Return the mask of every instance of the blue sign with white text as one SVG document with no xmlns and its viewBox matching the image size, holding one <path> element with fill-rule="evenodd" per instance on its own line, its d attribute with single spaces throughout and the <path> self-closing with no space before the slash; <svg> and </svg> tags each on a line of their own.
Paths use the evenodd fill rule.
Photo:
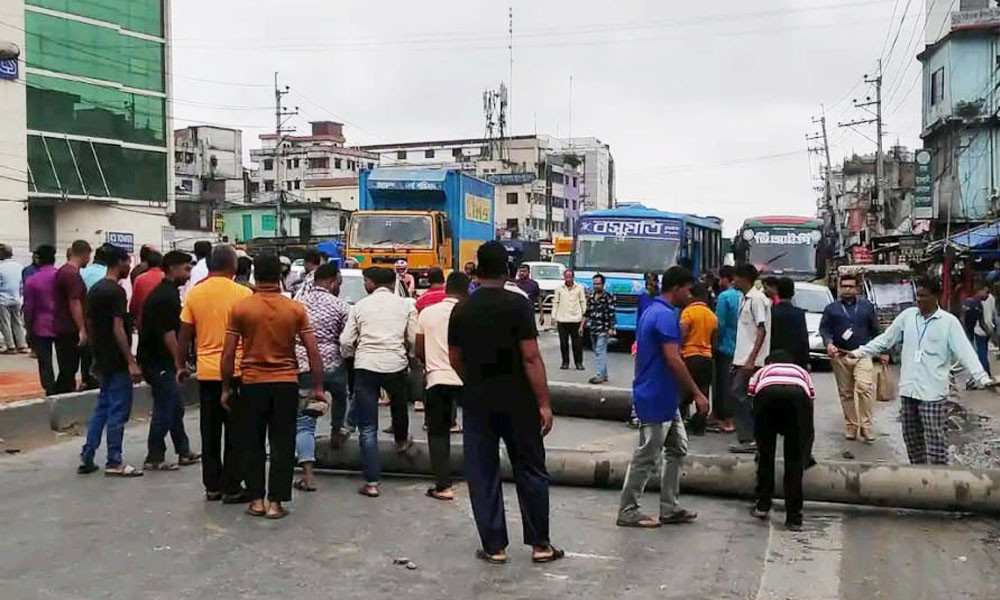
<svg viewBox="0 0 1000 600">
<path fill-rule="evenodd" d="M 106 239 L 107 243 L 125 250 L 130 254 L 134 252 L 134 235 L 130 233 L 116 232 L 106 232 Z"/>
<path fill-rule="evenodd" d="M 600 218 L 599 218 L 583 218 L 579 224 L 579 235 L 596 235 L 622 237 L 645 238 L 668 240 L 677 240 L 681 239 L 682 225 L 679 220 L 667 219 Z"/>
<path fill-rule="evenodd" d="M 8 59 L 4 60 L 0 60 L 0 79 L 13 80 L 18 79 L 19 73 L 19 65 L 17 59 Z"/>
</svg>

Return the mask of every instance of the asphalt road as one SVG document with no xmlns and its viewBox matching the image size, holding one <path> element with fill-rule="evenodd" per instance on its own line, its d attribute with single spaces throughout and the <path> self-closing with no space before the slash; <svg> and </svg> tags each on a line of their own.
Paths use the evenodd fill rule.
<svg viewBox="0 0 1000 600">
<path fill-rule="evenodd" d="M 296 494 L 288 519 L 274 522 L 246 517 L 241 508 L 203 502 L 199 466 L 171 473 L 150 473 L 138 480 L 108 480 L 99 473 L 83 477 L 73 474 L 81 439 L 69 436 L 64 443 L 0 459 L 0 551 L 0 598 L 104 599 L 409 598 L 617 598 L 855 600 L 879 598 L 917 600 L 1000 598 L 1000 526 L 993 520 L 948 514 L 845 507 L 807 503 L 805 531 L 785 532 L 779 507 L 768 524 L 750 519 L 746 502 L 689 496 L 684 503 L 701 514 L 697 524 L 645 532 L 615 527 L 616 491 L 569 488 L 552 489 L 552 538 L 570 553 L 566 561 L 543 567 L 530 565 L 527 549 L 519 545 L 519 522 L 513 488 L 506 487 L 512 563 L 498 568 L 472 559 L 477 541 L 463 485 L 457 503 L 439 503 L 424 497 L 425 479 L 388 478 L 382 498 L 370 500 L 353 493 L 360 480 L 355 475 L 322 475 L 317 494 Z M 637 434 L 619 423 L 558 418 L 548 446 L 628 450 Z M 818 374 L 818 453 L 829 458 L 843 452 L 838 407 L 829 374 Z M 900 449 L 893 405 L 880 406 L 877 426 L 882 434 L 876 444 L 851 446 L 874 460 L 894 460 Z M 141 462 L 147 423 L 141 421 L 127 430 L 126 459 Z M 631 359 L 627 354 L 612 355 L 612 384 L 627 385 Z M 693 451 L 706 452 L 725 446 L 728 436 L 711 435 L 692 440 Z M 550 366 L 559 352 L 553 339 L 545 335 L 542 343 Z M 552 371 L 552 378 L 581 380 L 576 372 Z M 197 446 L 197 416 L 189 415 L 186 422 Z M 401 556 L 414 561 L 417 570 L 392 565 Z M 413 415 L 411 433 L 422 438 L 419 416 Z"/>
</svg>

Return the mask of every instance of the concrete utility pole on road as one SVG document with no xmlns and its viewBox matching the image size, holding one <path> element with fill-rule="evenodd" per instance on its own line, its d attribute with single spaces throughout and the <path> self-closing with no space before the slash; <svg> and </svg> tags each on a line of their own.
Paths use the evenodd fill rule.
<svg viewBox="0 0 1000 600">
<path fill-rule="evenodd" d="M 836 252 L 839 257 L 842 253 L 842 246 L 841 229 L 838 219 L 838 212 L 834 204 L 831 179 L 832 175 L 832 169 L 826 123 L 825 114 L 825 108 L 821 117 L 812 119 L 812 123 L 821 125 L 821 133 L 812 136 L 806 135 L 807 142 L 812 141 L 822 140 L 822 148 L 810 148 L 809 151 L 819 152 L 821 149 L 825 157 L 825 173 L 824 177 L 825 185 L 825 201 L 827 209 L 830 213 L 835 232 L 836 240 Z"/>
<path fill-rule="evenodd" d="M 875 123 L 876 127 L 876 178 L 876 195 L 875 206 L 879 208 L 875 233 L 882 233 L 884 228 L 885 186 L 883 140 L 882 97 L 882 62 L 880 58 L 877 76 L 870 78 L 865 74 L 864 81 L 875 86 L 875 98 L 868 97 L 866 102 L 853 101 L 855 107 L 867 110 L 871 106 L 875 106 L 874 118 L 857 120 L 845 123 L 837 123 L 841 127 L 853 127 L 858 125 Z"/>
<path fill-rule="evenodd" d="M 278 73 L 274 72 L 274 79 L 276 130 L 276 143 L 274 152 L 275 160 L 275 186 L 278 192 L 277 196 L 276 217 L 278 231 L 280 238 L 287 235 L 284 224 L 285 181 L 283 175 L 284 162 L 282 158 L 283 143 L 285 139 L 284 134 L 293 133 L 294 128 L 284 128 L 284 124 L 290 117 L 298 114 L 298 107 L 294 110 L 285 110 L 282 106 L 283 97 L 289 93 L 289 87 L 280 88 L 278 82 Z"/>
</svg>

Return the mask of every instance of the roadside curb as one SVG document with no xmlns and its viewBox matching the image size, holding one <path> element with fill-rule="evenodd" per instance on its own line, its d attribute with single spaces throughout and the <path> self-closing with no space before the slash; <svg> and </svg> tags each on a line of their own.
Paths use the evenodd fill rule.
<svg viewBox="0 0 1000 600">
<path fill-rule="evenodd" d="M 48 404 L 45 398 L 18 401 L 7 404 L 0 405 L 0 438 L 8 442 L 51 434 L 50 415 Z"/>
</svg>

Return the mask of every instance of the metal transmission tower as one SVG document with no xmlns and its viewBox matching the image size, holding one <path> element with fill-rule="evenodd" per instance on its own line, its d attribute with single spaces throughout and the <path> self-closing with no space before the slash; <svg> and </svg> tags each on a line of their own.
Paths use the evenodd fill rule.
<svg viewBox="0 0 1000 600">
<path fill-rule="evenodd" d="M 853 128 L 858 125 L 871 124 L 876 124 L 876 139 L 871 141 L 876 142 L 876 192 L 872 204 L 873 211 L 876 215 L 876 233 L 881 233 L 885 226 L 885 208 L 887 200 L 885 189 L 885 174 L 883 144 L 882 75 L 882 61 L 879 60 L 878 75 L 870 78 L 866 74 L 864 78 L 865 83 L 873 84 L 875 88 L 875 97 L 867 96 L 864 103 L 854 99 L 854 107 L 863 109 L 872 114 L 872 118 L 855 120 L 847 123 L 838 123 L 838 127 L 846 127 Z M 874 107 L 874 112 L 870 111 L 869 107 Z"/>
<path fill-rule="evenodd" d="M 508 145 L 507 141 L 508 131 L 507 113 L 508 109 L 508 92 L 505 84 L 501 83 L 497 90 L 486 90 L 483 94 L 483 106 L 486 122 L 485 139 L 487 140 L 486 155 L 489 160 L 507 161 L 508 157 Z"/>
</svg>

